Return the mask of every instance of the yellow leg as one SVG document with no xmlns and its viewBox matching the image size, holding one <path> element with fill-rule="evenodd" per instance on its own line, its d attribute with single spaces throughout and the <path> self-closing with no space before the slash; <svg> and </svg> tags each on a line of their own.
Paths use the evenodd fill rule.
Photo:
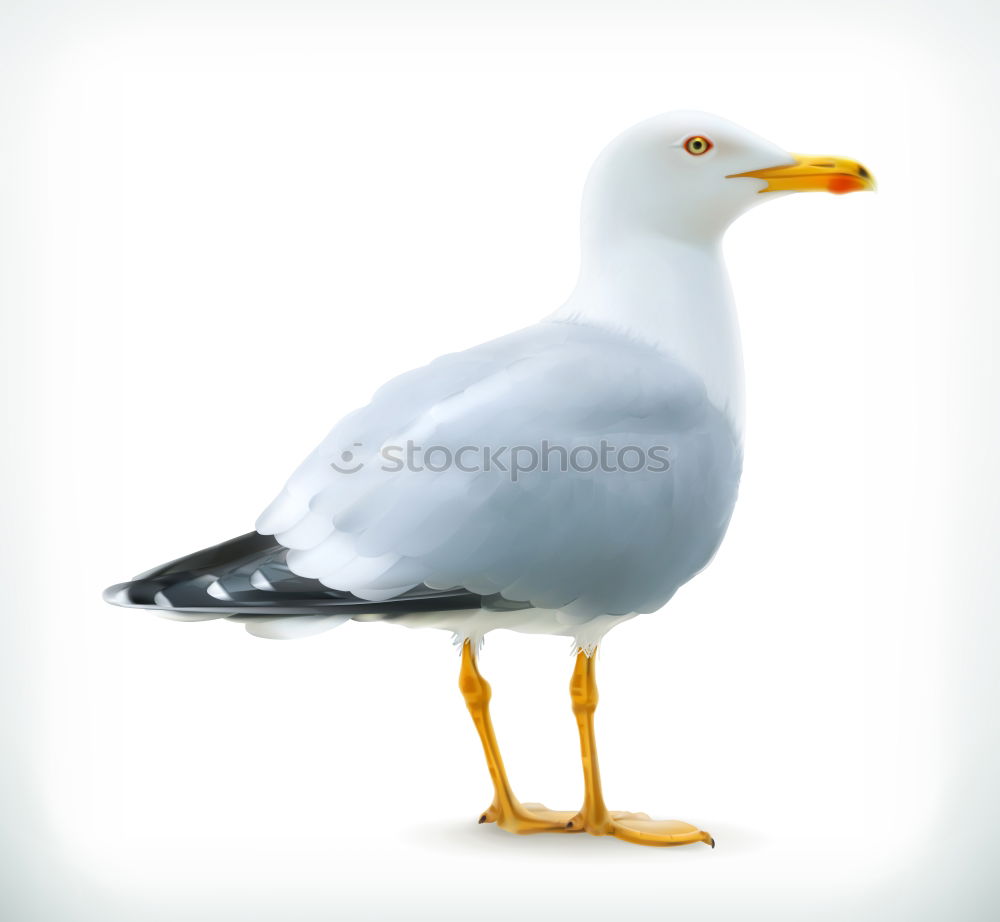
<svg viewBox="0 0 1000 922">
<path fill-rule="evenodd" d="M 630 842 L 647 845 L 666 846 L 704 842 L 714 846 L 714 841 L 710 834 L 682 821 L 652 821 L 646 813 L 609 813 L 604 802 L 599 769 L 594 728 L 594 716 L 598 700 L 598 693 L 595 674 L 596 652 L 591 656 L 579 651 L 570 684 L 571 699 L 579 730 L 584 779 L 584 805 L 571 822 L 571 828 L 584 830 L 594 835 L 611 835 Z"/>
<path fill-rule="evenodd" d="M 481 740 L 495 792 L 492 805 L 480 817 L 480 822 L 497 822 L 500 827 L 515 833 L 556 832 L 578 832 L 583 830 L 570 824 L 575 814 L 571 811 L 552 811 L 539 804 L 522 804 L 515 797 L 508 781 L 489 714 L 490 686 L 480 674 L 470 642 L 466 639 L 462 649 L 459 685 Z"/>
</svg>

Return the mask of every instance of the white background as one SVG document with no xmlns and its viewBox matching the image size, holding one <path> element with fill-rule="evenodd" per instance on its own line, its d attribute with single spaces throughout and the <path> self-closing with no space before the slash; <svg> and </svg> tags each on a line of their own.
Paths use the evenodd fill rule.
<svg viewBox="0 0 1000 922">
<path fill-rule="evenodd" d="M 996 28 L 987 4 L 971 3 L 595 3 L 6 3 L 0 11 L 0 268 L 6 408 L 3 693 L 1 910 L 12 920 L 608 919 L 983 919 L 997 912 L 996 576 L 996 191 L 998 175 Z M 715 834 L 719 848 L 645 849 L 584 836 L 514 837 L 474 822 L 491 797 L 488 776 L 456 685 L 457 658 L 446 634 L 356 623 L 302 642 L 262 642 L 229 623 L 177 624 L 103 605 L 100 589 L 160 562 L 244 531 L 326 429 L 392 374 L 531 322 L 558 306 L 575 280 L 578 195 L 590 162 L 610 136 L 642 117 L 675 107 L 714 110 L 795 151 L 856 157 L 877 175 L 879 195 L 786 197 L 741 219 L 725 242 L 747 348 L 749 437 L 742 494 L 729 536 L 714 564 L 661 611 L 614 630 L 601 649 L 598 730 L 609 805 L 697 822 Z M 582 797 L 576 738 L 566 689 L 571 662 L 566 640 L 493 633 L 481 662 L 494 687 L 494 719 L 518 795 L 569 810 Z"/>
</svg>

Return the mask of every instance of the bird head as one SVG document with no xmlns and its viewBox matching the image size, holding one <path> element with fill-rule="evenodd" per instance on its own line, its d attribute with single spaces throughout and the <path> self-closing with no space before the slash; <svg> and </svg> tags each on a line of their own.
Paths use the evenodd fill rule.
<svg viewBox="0 0 1000 922">
<path fill-rule="evenodd" d="M 875 188 L 874 178 L 861 164 L 845 158 L 807 156 L 790 153 L 747 130 L 718 116 L 692 111 L 676 111 L 650 118 L 625 131 L 609 144 L 597 160 L 588 179 L 584 202 L 584 229 L 603 236 L 651 233 L 692 241 L 718 239 L 734 219 L 758 203 L 795 191 L 826 191 L 838 194 Z"/>
</svg>

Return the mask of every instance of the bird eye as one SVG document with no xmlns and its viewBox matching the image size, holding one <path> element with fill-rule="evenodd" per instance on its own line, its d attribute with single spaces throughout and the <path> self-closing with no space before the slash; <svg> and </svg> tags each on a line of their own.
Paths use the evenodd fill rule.
<svg viewBox="0 0 1000 922">
<path fill-rule="evenodd" d="M 708 152 L 713 146 L 712 142 L 704 136 L 694 136 L 687 139 L 684 143 L 684 148 L 690 155 L 699 156 Z"/>
</svg>

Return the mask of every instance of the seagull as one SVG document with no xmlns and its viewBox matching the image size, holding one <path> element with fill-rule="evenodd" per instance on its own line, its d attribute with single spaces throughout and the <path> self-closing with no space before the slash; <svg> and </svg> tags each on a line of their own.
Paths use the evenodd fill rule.
<svg viewBox="0 0 1000 922">
<path fill-rule="evenodd" d="M 402 374 L 380 387 L 369 404 L 344 417 L 297 469 L 249 533 L 173 561 L 105 590 L 106 601 L 184 621 L 228 618 L 261 638 L 285 639 L 309 636 L 354 619 L 450 630 L 460 651 L 459 685 L 485 753 L 495 795 L 480 819 L 515 833 L 591 833 L 655 847 L 714 841 L 709 832 L 689 823 L 609 810 L 603 798 L 595 737 L 596 649 L 610 628 L 663 607 L 678 589 L 711 561 L 724 536 L 735 505 L 743 458 L 743 366 L 738 326 L 721 251 L 721 239 L 730 222 L 755 205 L 796 191 L 823 190 L 838 194 L 876 188 L 872 174 L 853 159 L 794 155 L 719 116 L 679 110 L 649 118 L 623 132 L 602 151 L 589 174 L 583 195 L 580 274 L 569 300 L 541 322 Z M 575 656 L 569 693 L 579 732 L 585 795 L 579 811 L 559 811 L 518 800 L 508 780 L 488 709 L 492 691 L 478 668 L 483 636 L 496 629 L 571 637 Z"/>
</svg>

